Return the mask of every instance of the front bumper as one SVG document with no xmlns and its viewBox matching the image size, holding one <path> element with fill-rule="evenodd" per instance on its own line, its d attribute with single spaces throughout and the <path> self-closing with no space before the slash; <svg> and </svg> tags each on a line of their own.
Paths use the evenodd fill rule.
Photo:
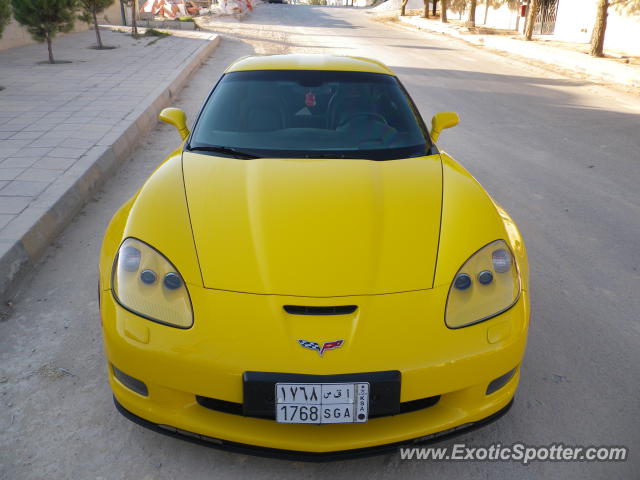
<svg viewBox="0 0 640 480">
<path fill-rule="evenodd" d="M 310 459 L 330 455 L 375 453 L 382 446 L 394 446 L 414 440 L 441 438 L 440 434 L 480 426 L 486 419 L 494 419 L 511 404 L 519 379 L 519 367 L 525 349 L 529 315 L 528 294 L 524 291 L 514 307 L 491 320 L 459 330 L 448 330 L 438 312 L 443 312 L 447 294 L 439 289 L 378 296 L 341 298 L 340 303 L 360 305 L 354 315 L 319 319 L 298 317 L 282 312 L 282 304 L 300 304 L 301 298 L 253 295 L 210 290 L 189 286 L 197 319 L 190 330 L 178 330 L 137 317 L 115 303 L 109 290 L 101 292 L 101 309 L 110 383 L 120 411 L 130 418 L 163 433 L 181 433 L 204 443 L 241 450 L 250 445 L 272 455 L 305 455 Z M 243 405 L 243 375 L 245 371 L 285 372 L 318 375 L 350 374 L 398 369 L 401 373 L 400 402 L 408 403 L 438 396 L 437 403 L 402 414 L 372 418 L 366 423 L 330 425 L 283 425 L 269 419 L 249 417 L 202 406 L 197 396 Z M 296 344 L 297 337 L 327 341 L 345 338 L 345 346 L 321 356 Z M 135 393 L 114 377 L 111 365 L 146 384 L 148 397 Z M 493 380 L 516 368 L 516 372 L 503 387 L 487 395 L 487 387 Z M 308 298 L 306 304 L 335 305 L 336 299 Z M 221 312 L 216 318 L 211 318 L 210 311 Z"/>
<path fill-rule="evenodd" d="M 407 445 L 414 446 L 443 441 L 459 435 L 465 434 L 494 422 L 506 414 L 513 404 L 513 400 L 497 412 L 482 420 L 430 436 L 397 443 L 349 450 L 335 451 L 324 453 L 267 448 L 227 441 L 180 430 L 172 427 L 152 423 L 134 414 L 123 407 L 114 396 L 114 403 L 118 411 L 128 419 L 137 424 L 159 433 L 191 442 L 200 445 L 221 449 L 238 453 L 298 461 L 323 461 L 344 460 L 386 453 L 396 448 Z"/>
</svg>

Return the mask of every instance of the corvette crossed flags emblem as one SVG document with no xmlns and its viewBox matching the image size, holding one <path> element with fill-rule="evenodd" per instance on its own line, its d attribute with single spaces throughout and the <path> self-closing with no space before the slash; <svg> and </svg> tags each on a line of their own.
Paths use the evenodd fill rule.
<svg viewBox="0 0 640 480">
<path fill-rule="evenodd" d="M 325 351 L 332 350 L 338 348 L 342 346 L 344 342 L 342 339 L 329 342 L 326 342 L 321 345 L 319 343 L 298 339 L 298 342 L 302 347 L 317 351 L 320 356 L 322 357 Z"/>
</svg>

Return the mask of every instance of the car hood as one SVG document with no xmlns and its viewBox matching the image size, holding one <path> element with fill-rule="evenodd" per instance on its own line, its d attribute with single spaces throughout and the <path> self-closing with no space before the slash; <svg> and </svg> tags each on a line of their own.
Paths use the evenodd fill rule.
<svg viewBox="0 0 640 480">
<path fill-rule="evenodd" d="M 379 294 L 432 288 L 439 241 L 442 203 L 442 168 L 440 155 L 389 161 L 315 159 L 262 159 L 242 160 L 184 152 L 183 169 L 188 208 L 204 285 L 208 288 L 251 293 L 320 297 Z"/>
</svg>

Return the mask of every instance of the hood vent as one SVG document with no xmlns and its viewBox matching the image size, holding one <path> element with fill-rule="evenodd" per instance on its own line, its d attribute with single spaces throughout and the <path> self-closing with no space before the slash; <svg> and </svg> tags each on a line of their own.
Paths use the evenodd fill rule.
<svg viewBox="0 0 640 480">
<path fill-rule="evenodd" d="M 306 306 L 288 305 L 284 305 L 283 308 L 287 313 L 297 315 L 342 315 L 354 313 L 359 308 L 355 305 L 335 306 Z"/>
</svg>

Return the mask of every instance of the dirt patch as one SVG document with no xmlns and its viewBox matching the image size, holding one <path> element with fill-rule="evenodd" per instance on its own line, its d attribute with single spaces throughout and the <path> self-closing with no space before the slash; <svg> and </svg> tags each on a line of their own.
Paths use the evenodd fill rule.
<svg viewBox="0 0 640 480">
<path fill-rule="evenodd" d="M 63 377 L 68 376 L 74 377 L 75 375 L 68 370 L 64 368 L 56 366 L 54 363 L 48 363 L 39 368 L 37 373 L 42 377 L 52 379 L 58 379 Z"/>
</svg>

